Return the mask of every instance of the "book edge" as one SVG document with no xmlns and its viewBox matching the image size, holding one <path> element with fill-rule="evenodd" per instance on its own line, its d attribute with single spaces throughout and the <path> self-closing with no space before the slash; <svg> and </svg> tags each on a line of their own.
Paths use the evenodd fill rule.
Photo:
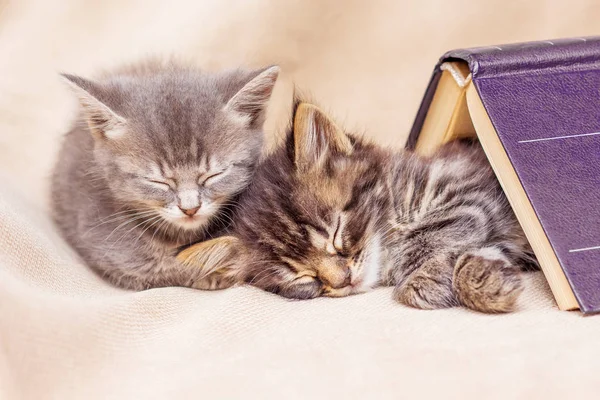
<svg viewBox="0 0 600 400">
<path fill-rule="evenodd" d="M 538 73 L 546 70 L 561 69 L 568 59 L 572 62 L 567 63 L 572 70 L 574 65 L 578 65 L 582 68 L 597 67 L 600 63 L 600 56 L 597 50 L 593 50 L 591 46 L 600 44 L 600 36 L 590 36 L 586 37 L 574 37 L 546 40 L 519 42 L 479 47 L 461 48 L 448 51 L 440 58 L 440 64 L 445 61 L 461 60 L 466 62 L 474 78 L 481 79 L 492 76 L 520 73 Z M 568 54 L 568 49 L 581 48 L 580 54 L 575 57 Z M 488 62 L 490 55 L 503 53 L 503 57 L 498 58 L 492 63 Z"/>
<path fill-rule="evenodd" d="M 455 79 L 449 71 L 442 71 L 440 75 L 434 95 L 433 95 L 426 113 L 418 136 L 413 149 L 417 153 L 428 156 L 432 154 L 439 146 L 435 132 L 443 129 L 444 133 L 443 137 L 446 137 L 455 117 L 456 107 L 460 102 L 460 98 L 464 96 L 464 88 L 456 85 Z M 445 107 L 443 105 L 453 103 L 453 108 Z"/>
<path fill-rule="evenodd" d="M 426 89 L 420 104 L 412 126 L 405 144 L 405 148 L 409 150 L 414 150 L 419 136 L 428 112 L 440 79 L 442 71 L 439 69 L 440 63 L 437 63 L 435 67 L 430 79 L 426 87 Z"/>
</svg>

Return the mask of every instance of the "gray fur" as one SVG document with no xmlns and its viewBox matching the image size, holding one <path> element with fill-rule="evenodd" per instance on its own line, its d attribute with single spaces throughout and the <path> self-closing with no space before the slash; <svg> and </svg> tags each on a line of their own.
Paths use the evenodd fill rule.
<svg viewBox="0 0 600 400">
<path fill-rule="evenodd" d="M 278 75 L 278 67 L 255 71 L 236 70 L 216 73 L 208 73 L 172 63 L 149 62 L 123 68 L 93 81 L 72 75 L 62 75 L 80 99 L 81 111 L 74 126 L 67 134 L 53 175 L 52 198 L 54 217 L 64 236 L 90 266 L 118 286 L 135 289 L 172 285 L 203 287 L 198 270 L 182 264 L 174 258 L 180 247 L 212 237 L 228 226 L 232 204 L 249 183 L 262 148 L 265 109 Z"/>
</svg>

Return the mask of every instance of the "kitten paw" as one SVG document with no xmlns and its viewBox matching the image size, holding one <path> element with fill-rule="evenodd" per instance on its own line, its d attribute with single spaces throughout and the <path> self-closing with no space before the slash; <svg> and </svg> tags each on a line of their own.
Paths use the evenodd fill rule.
<svg viewBox="0 0 600 400">
<path fill-rule="evenodd" d="M 451 278 L 446 260 L 441 259 L 432 259 L 425 263 L 405 281 L 394 289 L 393 296 L 396 300 L 405 305 L 421 309 L 437 309 L 453 307 L 457 304 L 452 288 Z"/>
<path fill-rule="evenodd" d="M 197 280 L 193 283 L 191 287 L 195 289 L 204 290 L 219 290 L 229 288 L 233 286 L 237 283 L 235 278 L 231 276 L 224 270 L 218 271 L 212 273 L 207 276 Z"/>
<path fill-rule="evenodd" d="M 204 290 L 215 290 L 227 288 L 233 286 L 237 283 L 237 270 L 236 266 L 239 262 L 241 253 L 241 245 L 237 239 L 233 237 L 226 236 L 196 244 L 180 252 L 176 257 L 185 267 L 197 269 L 195 276 L 190 285 L 192 288 Z"/>
<path fill-rule="evenodd" d="M 321 294 L 325 297 L 344 297 L 349 295 L 352 294 L 352 287 L 350 286 L 346 286 L 338 289 L 332 288 L 328 286 L 325 286 L 323 290 L 323 294 Z"/>
<path fill-rule="evenodd" d="M 458 260 L 455 267 L 453 281 L 453 286 L 460 303 L 467 307 L 477 311 L 488 313 L 503 313 L 513 311 L 516 306 L 517 300 L 523 289 L 521 274 L 518 268 L 511 264 L 498 250 L 491 248 L 465 253 Z"/>
</svg>

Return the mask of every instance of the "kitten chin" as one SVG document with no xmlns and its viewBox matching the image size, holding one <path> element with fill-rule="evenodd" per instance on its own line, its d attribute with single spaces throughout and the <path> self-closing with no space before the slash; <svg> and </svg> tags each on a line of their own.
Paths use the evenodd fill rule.
<svg viewBox="0 0 600 400">
<path fill-rule="evenodd" d="M 242 69 L 210 73 L 179 64 L 154 61 L 121 68 L 93 80 L 69 74 L 61 75 L 80 101 L 78 120 L 66 135 L 53 176 L 52 206 L 55 220 L 66 239 L 92 268 L 117 285 L 134 289 L 173 285 L 196 287 L 221 287 L 212 283 L 202 281 L 200 270 L 186 267 L 175 258 L 175 248 L 218 235 L 229 227 L 233 208 L 240 193 L 246 189 L 262 151 L 263 135 L 262 127 L 268 102 L 279 73 L 278 66 L 251 71 Z"/>
<path fill-rule="evenodd" d="M 380 283 L 381 273 L 382 267 L 385 261 L 381 246 L 381 239 L 380 234 L 376 234 L 371 241 L 370 245 L 368 248 L 368 257 L 362 262 L 362 273 L 358 282 L 354 282 L 355 289 L 355 293 L 365 292 L 374 288 Z"/>
</svg>

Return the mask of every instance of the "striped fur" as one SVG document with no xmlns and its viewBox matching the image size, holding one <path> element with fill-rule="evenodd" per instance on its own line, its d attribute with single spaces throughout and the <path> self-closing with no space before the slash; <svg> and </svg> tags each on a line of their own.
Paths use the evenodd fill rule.
<svg viewBox="0 0 600 400">
<path fill-rule="evenodd" d="M 367 143 L 342 131 L 318 108 L 301 106 L 296 111 L 293 131 L 288 134 L 286 144 L 260 164 L 250 189 L 241 197 L 239 210 L 232 234 L 240 240 L 245 255 L 235 263 L 240 280 L 286 297 L 304 299 L 322 296 L 343 296 L 368 290 L 377 285 L 394 286 L 394 298 L 407 305 L 427 309 L 462 305 L 482 312 L 505 312 L 513 309 L 521 289 L 520 270 L 535 267 L 536 262 L 521 230 L 478 144 L 453 143 L 445 146 L 431 158 L 425 159 L 406 152 L 392 152 Z"/>
<path fill-rule="evenodd" d="M 520 270 L 534 268 L 537 264 L 520 227 L 479 145 L 454 142 L 446 145 L 428 160 L 406 153 L 395 154 L 389 178 L 393 203 L 385 245 L 389 252 L 390 267 L 383 272 L 382 283 L 395 286 L 394 297 L 405 304 L 421 308 L 439 308 L 462 304 L 480 311 L 491 312 L 504 312 L 513 309 L 521 289 Z"/>
</svg>

